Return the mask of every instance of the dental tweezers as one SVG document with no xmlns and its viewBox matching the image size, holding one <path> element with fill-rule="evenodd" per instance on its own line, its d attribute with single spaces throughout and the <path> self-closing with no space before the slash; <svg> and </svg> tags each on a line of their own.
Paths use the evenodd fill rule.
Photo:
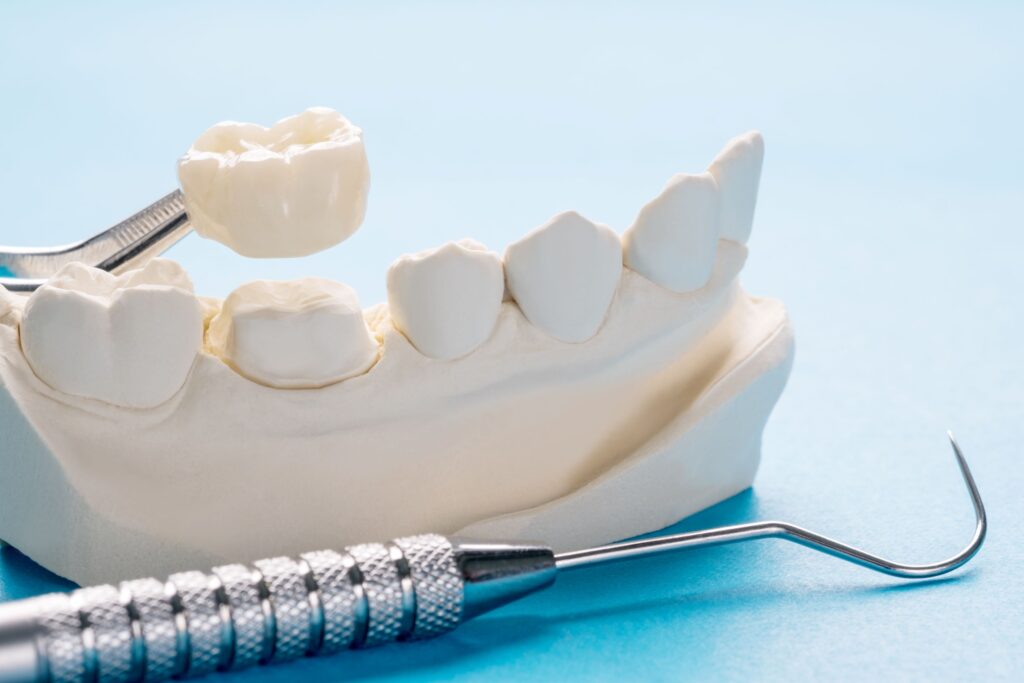
<svg viewBox="0 0 1024 683">
<path fill-rule="evenodd" d="M 765 521 L 641 539 L 558 554 L 543 545 L 463 542 L 431 534 L 323 551 L 214 568 L 210 573 L 192 571 L 173 574 L 165 582 L 143 579 L 0 604 L 0 682 L 82 683 L 152 681 L 224 671 L 393 642 L 428 638 L 448 632 L 466 620 L 551 585 L 560 572 L 677 550 L 769 538 L 787 540 L 891 576 L 910 579 L 934 577 L 960 568 L 979 551 L 988 528 L 982 499 L 961 449 L 950 432 L 951 445 L 974 509 L 976 524 L 972 539 L 961 552 L 943 561 L 918 565 L 897 563 L 787 522 Z"/>
<path fill-rule="evenodd" d="M 108 229 L 78 243 L 56 247 L 0 247 L 0 285 L 11 291 L 32 292 L 67 263 L 81 262 L 116 274 L 139 267 L 164 252 L 188 234 L 192 228 L 185 210 L 184 198 L 180 190 L 175 190 L 142 210 Z"/>
</svg>

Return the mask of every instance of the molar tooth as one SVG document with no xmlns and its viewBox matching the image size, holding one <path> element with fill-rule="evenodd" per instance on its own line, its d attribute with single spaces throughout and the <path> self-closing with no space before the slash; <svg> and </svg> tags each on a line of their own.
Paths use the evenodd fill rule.
<svg viewBox="0 0 1024 683">
<path fill-rule="evenodd" d="M 293 281 L 255 281 L 240 286 L 225 299 L 220 311 L 209 324 L 208 341 L 210 349 L 241 374 L 257 382 L 276 388 L 318 388 L 366 372 L 378 359 L 378 347 L 367 326 L 355 291 L 346 284 L 318 278 L 305 278 Z"/>
<path fill-rule="evenodd" d="M 505 253 L 505 265 L 509 290 L 529 321 L 558 340 L 574 343 L 585 341 L 597 333 L 603 322 L 619 282 L 622 266 L 622 248 L 618 235 L 607 226 L 593 223 L 576 212 L 563 212 L 508 247 Z"/>
<path fill-rule="evenodd" d="M 186 272 L 175 261 L 155 259 L 142 268 L 117 276 L 76 262 L 67 265 L 29 297 L 21 322 L 22 350 L 37 376 L 56 390 L 130 408 L 149 408 L 164 402 L 183 386 L 202 343 L 203 318 L 201 308 Z"/>
<path fill-rule="evenodd" d="M 721 199 L 720 236 L 744 244 L 748 241 L 752 228 L 752 223 L 756 205 L 764 151 L 764 140 L 758 131 L 750 131 L 729 141 L 708 168 L 719 184 Z"/>
<path fill-rule="evenodd" d="M 706 172 L 698 175 L 680 174 L 672 177 L 661 193 L 642 208 L 633 223 L 623 235 L 623 251 L 625 265 L 650 280 L 668 289 L 682 293 L 699 289 L 707 283 L 713 271 L 719 235 L 720 215 L 720 194 L 718 185 L 711 173 Z"/>
<path fill-rule="evenodd" d="M 481 244 L 471 239 L 447 244 L 439 248 L 401 257 L 392 264 L 387 275 L 388 301 L 393 323 L 421 353 L 433 358 L 449 360 L 468 355 L 491 336 L 500 311 L 504 292 L 504 279 L 501 258 Z"/>
<path fill-rule="evenodd" d="M 225 244 L 246 257 L 302 257 L 340 243 L 358 229 L 364 217 L 369 186 L 369 169 L 360 129 L 332 109 L 317 107 L 281 120 L 269 128 L 253 124 L 222 122 L 205 131 L 179 161 L 178 174 L 185 198 L 186 207 L 196 232 Z"/>
</svg>

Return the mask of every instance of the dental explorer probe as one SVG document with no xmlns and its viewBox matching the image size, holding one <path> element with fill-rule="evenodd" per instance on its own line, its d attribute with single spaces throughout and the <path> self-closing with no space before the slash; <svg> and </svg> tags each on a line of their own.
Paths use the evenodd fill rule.
<svg viewBox="0 0 1024 683">
<path fill-rule="evenodd" d="M 80 683 L 152 681 L 231 670 L 386 643 L 437 636 L 478 615 L 551 585 L 559 572 L 682 549 L 768 538 L 787 540 L 888 575 L 912 579 L 935 577 L 964 565 L 978 552 L 985 538 L 987 523 L 983 503 L 966 461 L 952 434 L 948 435 L 975 510 L 976 526 L 971 542 L 952 558 L 931 564 L 909 565 L 891 561 L 786 522 L 765 521 L 655 537 L 558 554 L 542 545 L 460 542 L 436 535 L 422 535 L 350 547 L 338 552 L 329 550 L 214 568 L 208 575 L 194 570 L 171 575 L 166 582 L 143 579 L 49 595 L 0 605 L 0 682 Z"/>
</svg>

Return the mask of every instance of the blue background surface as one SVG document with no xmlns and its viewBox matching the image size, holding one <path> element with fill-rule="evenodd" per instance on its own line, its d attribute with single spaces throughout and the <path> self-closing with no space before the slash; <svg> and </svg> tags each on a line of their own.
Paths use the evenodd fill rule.
<svg viewBox="0 0 1024 683">
<path fill-rule="evenodd" d="M 763 465 L 753 489 L 678 525 L 678 530 L 769 517 L 786 519 L 908 561 L 929 561 L 955 552 L 971 534 L 971 512 L 942 432 L 952 427 L 961 439 L 991 513 L 990 539 L 974 563 L 949 578 L 909 585 L 777 541 L 709 549 L 567 575 L 550 591 L 476 621 L 446 638 L 248 673 L 224 680 L 357 679 L 620 679 L 903 680 L 1019 679 L 1024 665 L 1023 498 L 1024 364 L 1022 360 L 1024 85 L 1021 4 L 857 3 L 857 9 L 805 4 L 559 4 L 287 4 L 154 5 L 0 5 L 0 197 L 4 210 L 0 242 L 25 245 L 68 242 L 109 225 L 175 186 L 174 160 L 205 127 L 224 118 L 270 123 L 313 104 L 333 105 L 365 129 L 374 181 L 367 221 L 356 236 L 336 249 L 299 261 L 249 261 L 192 236 L 170 253 L 189 268 L 201 293 L 222 295 L 247 279 L 324 275 L 354 284 L 366 305 L 384 298 L 384 270 L 396 255 L 470 235 L 498 250 L 559 210 L 573 208 L 621 230 L 673 172 L 701 170 L 730 136 L 758 127 L 768 141 L 761 195 L 744 282 L 751 292 L 783 298 L 796 324 L 798 352 L 792 380 L 765 434 Z M 0 598 L 14 598 L 68 586 L 8 548 L 0 551 Z"/>
</svg>

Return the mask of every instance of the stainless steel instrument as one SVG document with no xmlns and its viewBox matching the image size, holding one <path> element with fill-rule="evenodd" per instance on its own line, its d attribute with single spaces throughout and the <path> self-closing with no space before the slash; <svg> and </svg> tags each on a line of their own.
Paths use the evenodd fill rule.
<svg viewBox="0 0 1024 683">
<path fill-rule="evenodd" d="M 67 263 L 78 261 L 115 273 L 138 268 L 168 249 L 192 231 L 184 206 L 184 198 L 180 190 L 176 190 L 109 229 L 79 243 L 53 248 L 27 247 L 0 247 L 0 285 L 11 291 L 31 292 Z"/>
<path fill-rule="evenodd" d="M 329 550 L 215 568 L 209 573 L 193 571 L 171 575 L 166 582 L 144 579 L 50 595 L 0 605 L 0 681 L 75 683 L 152 681 L 230 670 L 399 641 L 441 636 L 468 619 L 551 585 L 559 573 L 600 563 L 689 548 L 769 538 L 787 540 L 891 576 L 912 579 L 934 577 L 962 566 L 979 551 L 988 525 L 982 500 L 963 454 L 950 433 L 953 450 L 974 507 L 976 526 L 971 542 L 957 555 L 933 564 L 909 565 L 891 561 L 786 522 L 765 521 L 637 540 L 559 554 L 542 545 L 460 542 L 436 535 L 423 535 L 350 547 L 338 552 Z"/>
</svg>

